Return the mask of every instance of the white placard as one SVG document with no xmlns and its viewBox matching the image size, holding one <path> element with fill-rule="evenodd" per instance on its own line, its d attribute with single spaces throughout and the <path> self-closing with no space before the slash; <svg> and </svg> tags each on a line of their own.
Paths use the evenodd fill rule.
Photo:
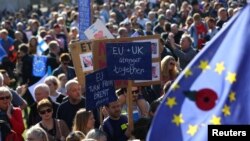
<svg viewBox="0 0 250 141">
<path fill-rule="evenodd" d="M 106 27 L 102 21 L 98 19 L 97 18 L 96 22 L 87 29 L 86 29 L 84 33 L 88 39 L 99 39 L 103 38 L 110 39 L 114 39 L 114 37 Z"/>
<path fill-rule="evenodd" d="M 34 89 L 35 91 L 35 86 L 41 83 L 44 83 L 45 78 L 49 75 L 47 74 L 43 76 L 38 82 L 34 84 L 29 87 L 28 86 L 28 90 L 29 90 L 31 94 L 33 99 L 35 100 L 33 101 L 36 101 L 35 96 Z"/>
</svg>

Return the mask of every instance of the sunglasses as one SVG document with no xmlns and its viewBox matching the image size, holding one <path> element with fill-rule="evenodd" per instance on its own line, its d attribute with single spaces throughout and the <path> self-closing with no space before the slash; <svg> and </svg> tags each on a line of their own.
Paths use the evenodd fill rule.
<svg viewBox="0 0 250 141">
<path fill-rule="evenodd" d="M 43 115 L 46 113 L 51 113 L 52 111 L 53 110 L 49 108 L 49 109 L 39 111 L 40 114 Z"/>
<path fill-rule="evenodd" d="M 6 96 L 4 97 L 0 97 L 0 100 L 9 100 L 10 98 L 10 96 Z"/>
</svg>

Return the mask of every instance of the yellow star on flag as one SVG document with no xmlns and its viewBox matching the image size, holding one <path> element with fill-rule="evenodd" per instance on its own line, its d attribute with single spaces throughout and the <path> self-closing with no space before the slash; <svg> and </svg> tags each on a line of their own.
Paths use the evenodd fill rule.
<svg viewBox="0 0 250 141">
<path fill-rule="evenodd" d="M 213 115 L 211 120 L 209 121 L 214 125 L 221 125 L 221 118 L 214 115 Z"/>
<path fill-rule="evenodd" d="M 180 87 L 177 82 L 174 82 L 172 85 L 172 90 L 174 91 L 179 88 L 180 88 Z"/>
<path fill-rule="evenodd" d="M 188 67 L 184 72 L 186 72 L 184 74 L 186 78 L 194 74 L 192 72 Z"/>
<path fill-rule="evenodd" d="M 196 125 L 189 125 L 188 128 L 187 134 L 191 135 L 189 136 L 194 136 L 198 130 L 198 126 Z"/>
<path fill-rule="evenodd" d="M 236 80 L 236 73 L 234 73 L 228 72 L 226 79 L 227 80 L 228 80 L 230 84 L 234 83 Z"/>
<path fill-rule="evenodd" d="M 223 73 L 222 72 L 225 70 L 224 63 L 225 62 L 221 62 L 216 64 L 215 73 L 216 71 L 219 75 Z"/>
<path fill-rule="evenodd" d="M 237 94 L 235 92 L 231 91 L 229 95 L 229 99 L 231 103 L 232 102 L 236 100 L 235 94 Z"/>
<path fill-rule="evenodd" d="M 226 105 L 225 104 L 222 110 L 222 111 L 224 114 L 224 116 L 228 116 L 231 115 L 230 108 L 230 107 Z"/>
<path fill-rule="evenodd" d="M 208 63 L 208 61 L 200 61 L 199 67 L 197 68 L 199 68 L 203 71 L 210 69 L 210 67 Z"/>
<path fill-rule="evenodd" d="M 171 108 L 176 105 L 177 105 L 176 100 L 176 98 L 174 97 L 170 98 L 172 97 L 167 97 L 167 100 L 166 105 L 170 108 Z"/>
<path fill-rule="evenodd" d="M 184 123 L 184 121 L 182 117 L 182 114 L 178 115 L 174 114 L 173 117 L 172 123 L 173 121 L 174 125 L 175 123 L 177 127 L 178 126 L 182 123 Z"/>
</svg>

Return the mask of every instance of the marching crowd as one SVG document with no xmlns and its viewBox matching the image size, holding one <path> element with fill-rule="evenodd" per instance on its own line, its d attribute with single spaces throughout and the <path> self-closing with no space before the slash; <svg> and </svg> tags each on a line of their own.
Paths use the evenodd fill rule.
<svg viewBox="0 0 250 141">
<path fill-rule="evenodd" d="M 152 35 L 158 34 L 161 38 L 162 49 L 161 56 L 161 84 L 149 86 L 132 87 L 133 101 L 133 112 L 134 128 L 128 124 L 128 120 L 126 114 L 126 88 L 117 89 L 116 93 L 118 100 L 110 103 L 100 108 L 89 111 L 85 110 L 86 96 L 84 87 L 80 85 L 76 77 L 75 70 L 70 54 L 69 43 L 79 40 L 79 33 L 78 29 L 79 19 L 78 9 L 77 5 L 62 3 L 49 7 L 47 11 L 42 11 L 38 8 L 31 7 L 26 9 L 21 9 L 13 13 L 5 10 L 0 13 L 0 57 L 1 61 L 0 70 L 0 140 L 5 141 L 21 141 L 25 140 L 30 141 L 125 141 L 129 139 L 134 139 L 145 140 L 150 124 L 155 112 L 163 97 L 177 76 L 203 47 L 208 42 L 220 31 L 230 18 L 240 10 L 247 2 L 239 0 L 154 0 L 149 1 L 145 0 L 96 0 L 91 4 L 93 21 L 99 18 L 115 38 L 119 38 Z M 39 66 L 38 61 L 34 61 L 36 54 L 47 56 L 45 64 Z M 43 76 L 34 75 L 34 72 L 41 72 L 44 71 L 49 73 L 42 83 L 36 84 Z M 34 92 L 30 92 L 28 88 L 35 83 Z M 46 44 L 48 48 L 43 51 L 42 44 Z M 104 120 L 100 121 L 101 116 Z"/>
</svg>

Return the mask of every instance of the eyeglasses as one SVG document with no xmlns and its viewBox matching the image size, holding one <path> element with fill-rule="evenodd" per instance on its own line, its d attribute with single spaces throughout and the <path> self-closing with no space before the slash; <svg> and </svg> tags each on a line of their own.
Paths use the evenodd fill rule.
<svg viewBox="0 0 250 141">
<path fill-rule="evenodd" d="M 0 100 L 9 100 L 10 98 L 10 96 L 6 96 L 4 97 L 0 97 Z"/>
<path fill-rule="evenodd" d="M 52 111 L 52 109 L 50 108 L 48 109 L 39 111 L 40 114 L 43 115 L 46 113 L 51 113 Z"/>
</svg>

